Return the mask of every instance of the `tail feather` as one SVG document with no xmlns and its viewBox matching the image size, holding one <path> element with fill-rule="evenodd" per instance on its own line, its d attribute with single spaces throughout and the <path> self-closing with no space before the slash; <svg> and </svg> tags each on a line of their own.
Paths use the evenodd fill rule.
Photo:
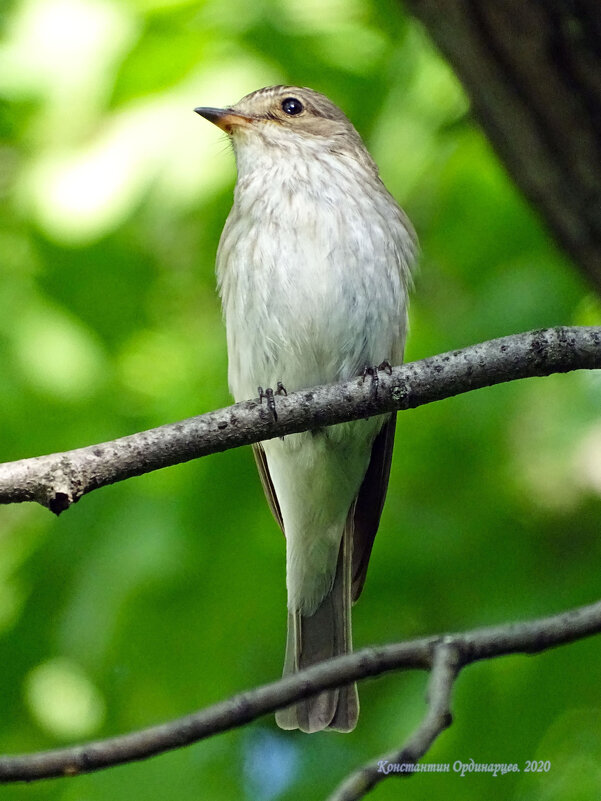
<svg viewBox="0 0 601 801">
<path fill-rule="evenodd" d="M 306 616 L 297 611 L 288 613 L 288 629 L 284 670 L 285 676 L 334 656 L 348 653 L 352 650 L 351 627 L 352 516 L 349 516 L 342 538 L 334 580 L 331 588 L 313 615 Z M 316 696 L 302 700 L 276 713 L 276 722 L 282 729 L 297 729 L 310 733 L 327 728 L 348 732 L 354 730 L 358 717 L 359 705 L 356 684 L 324 691 Z"/>
</svg>

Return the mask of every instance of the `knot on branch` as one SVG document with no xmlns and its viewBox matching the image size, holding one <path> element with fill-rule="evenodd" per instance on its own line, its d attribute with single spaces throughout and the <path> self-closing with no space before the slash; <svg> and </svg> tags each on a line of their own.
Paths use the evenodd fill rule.
<svg viewBox="0 0 601 801">
<path fill-rule="evenodd" d="M 64 458 L 54 467 L 47 471 L 42 484 L 43 496 L 38 500 L 57 516 L 79 500 L 85 492 L 81 473 L 70 460 Z"/>
</svg>

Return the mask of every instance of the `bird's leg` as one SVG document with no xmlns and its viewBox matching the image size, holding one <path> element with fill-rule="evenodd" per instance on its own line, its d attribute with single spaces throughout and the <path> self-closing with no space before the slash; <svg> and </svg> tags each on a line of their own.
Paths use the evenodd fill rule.
<svg viewBox="0 0 601 801">
<path fill-rule="evenodd" d="M 275 407 L 275 402 L 273 389 L 269 387 L 265 390 L 260 386 L 258 388 L 258 394 L 261 405 L 264 397 L 266 400 L 268 409 L 272 414 L 274 421 L 277 421 L 277 413 Z"/>
<path fill-rule="evenodd" d="M 263 398 L 266 398 L 267 406 L 275 421 L 278 419 L 274 394 L 281 395 L 287 395 L 287 392 L 281 381 L 277 381 L 275 393 L 273 389 L 269 387 L 264 390 L 260 385 L 258 388 L 258 395 L 260 403 L 262 404 Z"/>
<path fill-rule="evenodd" d="M 366 366 L 362 373 L 362 380 L 365 381 L 366 376 L 370 375 L 372 380 L 372 387 L 374 394 L 376 397 L 379 383 L 378 371 L 383 371 L 390 375 L 392 374 L 392 368 L 388 360 L 383 360 L 378 366 Z"/>
<path fill-rule="evenodd" d="M 372 380 L 372 386 L 377 386 L 379 380 L 377 374 L 377 367 L 371 366 L 365 366 L 363 370 L 361 375 L 363 384 L 367 376 L 371 376 Z"/>
</svg>

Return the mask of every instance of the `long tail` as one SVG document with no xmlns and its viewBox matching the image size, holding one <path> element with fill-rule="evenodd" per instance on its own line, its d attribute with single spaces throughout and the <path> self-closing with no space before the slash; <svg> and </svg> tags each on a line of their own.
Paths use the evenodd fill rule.
<svg viewBox="0 0 601 801">
<path fill-rule="evenodd" d="M 349 516 L 342 538 L 334 581 L 329 592 L 313 615 L 305 616 L 298 612 L 289 612 L 285 663 L 283 672 L 285 676 L 331 657 L 348 653 L 352 650 L 351 619 L 352 515 Z M 344 732 L 351 732 L 356 726 L 359 710 L 358 695 L 356 685 L 353 684 L 325 691 L 316 696 L 302 700 L 291 706 L 276 712 L 276 722 L 283 729 L 298 729 L 310 733 L 329 728 Z"/>
</svg>

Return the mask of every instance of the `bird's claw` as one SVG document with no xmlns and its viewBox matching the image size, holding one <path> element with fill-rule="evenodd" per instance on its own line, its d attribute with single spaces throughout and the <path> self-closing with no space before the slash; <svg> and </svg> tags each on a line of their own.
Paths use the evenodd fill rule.
<svg viewBox="0 0 601 801">
<path fill-rule="evenodd" d="M 277 413 L 275 407 L 275 402 L 273 389 L 269 387 L 265 390 L 260 386 L 258 388 L 258 394 L 259 400 L 262 406 L 263 399 L 266 398 L 267 406 L 273 417 L 276 422 L 277 420 Z"/>
<path fill-rule="evenodd" d="M 366 366 L 362 373 L 362 381 L 364 382 L 367 375 L 371 376 L 374 395 L 377 395 L 377 393 L 379 382 L 379 371 L 384 371 L 388 375 L 392 375 L 392 368 L 388 360 L 383 360 L 378 366 Z"/>
<path fill-rule="evenodd" d="M 281 381 L 277 381 L 275 393 L 273 389 L 269 387 L 264 390 L 260 385 L 258 388 L 258 392 L 259 402 L 262 404 L 264 397 L 266 400 L 267 406 L 273 417 L 274 421 L 277 421 L 278 417 L 276 409 L 275 399 L 274 395 L 287 395 L 287 392 Z"/>
</svg>

